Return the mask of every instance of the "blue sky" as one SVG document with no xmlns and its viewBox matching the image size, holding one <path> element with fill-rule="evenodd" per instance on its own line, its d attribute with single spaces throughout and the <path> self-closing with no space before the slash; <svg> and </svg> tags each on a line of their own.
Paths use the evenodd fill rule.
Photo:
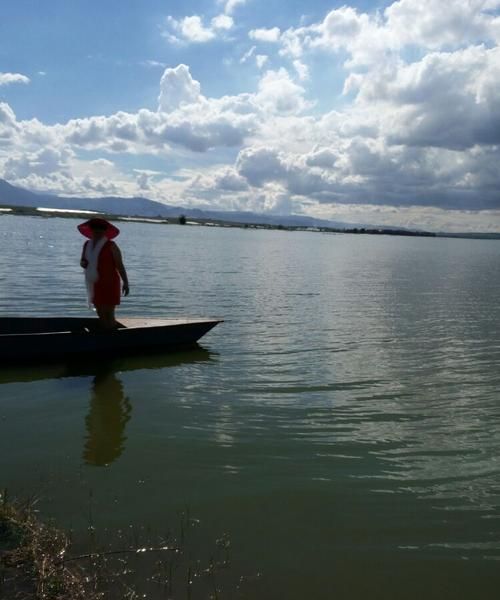
<svg viewBox="0 0 500 600">
<path fill-rule="evenodd" d="M 500 231 L 499 155 L 500 137 L 500 0 L 450 0 L 445 11 L 441 0 L 399 0 L 395 2 L 337 2 L 322 0 L 212 0 L 176 2 L 150 0 L 62 1 L 3 1 L 0 22 L 0 177 L 27 188 L 69 195 L 141 195 L 173 204 L 313 215 L 337 220 L 439 229 Z"/>
</svg>

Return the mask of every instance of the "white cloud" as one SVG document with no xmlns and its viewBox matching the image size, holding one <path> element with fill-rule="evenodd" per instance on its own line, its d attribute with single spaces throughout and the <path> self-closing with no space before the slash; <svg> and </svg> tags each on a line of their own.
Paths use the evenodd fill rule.
<svg viewBox="0 0 500 600">
<path fill-rule="evenodd" d="M 267 29 L 265 28 L 256 29 L 249 31 L 249 35 L 250 39 L 256 40 L 262 42 L 267 42 L 274 43 L 279 41 L 280 37 L 280 29 L 277 27 Z"/>
<path fill-rule="evenodd" d="M 204 26 L 201 17 L 194 15 L 177 20 L 170 16 L 168 17 L 167 22 L 175 32 L 179 35 L 181 40 L 191 43 L 204 43 L 213 40 L 216 36 L 213 30 Z M 179 41 L 179 38 L 167 34 L 167 38 L 171 41 Z"/>
<path fill-rule="evenodd" d="M 272 149 L 264 147 L 250 147 L 240 151 L 236 164 L 236 168 L 239 175 L 243 177 L 253 186 L 260 187 L 265 183 L 271 181 L 280 181 L 286 176 L 286 168 L 284 160 L 280 154 Z"/>
<path fill-rule="evenodd" d="M 12 130 L 16 127 L 16 116 L 13 110 L 8 104 L 4 102 L 0 102 L 0 126 L 3 126 L 4 136 L 8 132 Z M 0 138 L 2 137 L 1 130 L 0 131 Z"/>
<path fill-rule="evenodd" d="M 347 5 L 331 11 L 317 22 L 281 31 L 276 27 L 252 30 L 249 35 L 256 43 L 233 65 L 254 62 L 263 72 L 251 92 L 208 98 L 186 64 L 163 70 L 157 111 L 145 109 L 79 119 L 48 126 L 35 119 L 19 121 L 10 106 L 0 102 L 0 174 L 39 189 L 64 190 L 73 194 L 115 188 L 119 193 L 138 194 L 185 204 L 274 211 L 297 211 L 346 221 L 418 226 L 433 229 L 500 228 L 500 169 L 500 108 L 498 88 L 500 77 L 499 17 L 493 12 L 500 7 L 500 0 L 452 0 L 446 6 L 431 0 L 398 0 L 383 12 L 365 13 Z M 241 34 L 230 15 L 240 2 L 222 2 L 225 11 L 209 21 L 198 16 L 169 21 L 171 38 L 185 44 L 203 42 Z M 141 155 L 141 166 L 149 155 L 166 159 L 164 165 L 187 164 L 171 176 L 141 168 L 125 175 L 108 158 L 121 153 Z M 343 97 L 332 95 L 331 73 L 345 81 Z M 78 156 L 89 150 L 102 157 L 92 163 Z M 269 43 L 267 54 L 258 54 L 259 43 Z M 256 72 L 243 68 L 249 83 Z M 322 89 L 317 105 L 313 98 Z M 337 107 L 324 112 L 323 106 Z"/>
<path fill-rule="evenodd" d="M 482 0 L 449 0 L 444 10 L 442 0 L 400 0 L 395 2 L 385 10 L 386 26 L 400 45 L 415 44 L 431 49 L 437 49 L 462 46 L 467 43 L 475 43 L 490 39 L 500 40 L 500 18 L 492 16 L 488 11 L 498 9 L 500 3 L 496 1 L 486 2 Z"/>
<path fill-rule="evenodd" d="M 217 16 L 212 19 L 211 24 L 213 29 L 226 30 L 231 29 L 234 25 L 234 20 L 230 15 L 222 14 Z"/>
<path fill-rule="evenodd" d="M 226 167 L 215 173 L 214 182 L 215 188 L 225 192 L 237 192 L 249 189 L 247 181 L 236 172 L 236 170 L 230 167 Z"/>
<path fill-rule="evenodd" d="M 354 226 L 361 224 L 371 224 L 386 227 L 402 226 L 424 230 L 441 232 L 498 232 L 499 211 L 465 211 L 416 206 L 406 207 L 383 205 L 375 206 L 367 204 L 344 204 L 331 207 L 324 204 L 310 204 L 309 209 L 310 215 L 320 218 L 350 223 Z"/>
<path fill-rule="evenodd" d="M 68 160 L 72 154 L 67 149 L 60 150 L 52 148 L 45 148 L 35 152 L 15 153 L 6 160 L 3 165 L 4 173 L 4 177 L 9 180 L 17 180 L 26 178 L 31 174 L 43 176 L 54 173 L 67 173 L 68 169 Z"/>
<path fill-rule="evenodd" d="M 377 12 L 372 14 L 358 12 L 354 7 L 346 6 L 330 11 L 321 22 L 297 28 L 290 28 L 281 35 L 282 54 L 293 59 L 300 58 L 312 50 L 320 50 L 332 52 L 347 51 L 350 57 L 345 65 L 349 67 L 373 66 L 388 61 L 407 46 L 419 46 L 429 50 L 451 49 L 478 42 L 500 42 L 500 17 L 491 12 L 491 7 L 499 8 L 497 0 L 488 3 L 484 0 L 449 0 L 444 11 L 442 0 L 400 0 L 392 4 L 381 14 Z"/>
<path fill-rule="evenodd" d="M 147 191 L 151 189 L 150 180 L 150 176 L 148 173 L 144 172 L 139 172 L 136 178 L 137 184 L 140 190 L 145 191 Z"/>
<path fill-rule="evenodd" d="M 293 65 L 298 75 L 300 80 L 307 80 L 309 77 L 309 70 L 306 64 L 297 59 L 293 61 Z"/>
<path fill-rule="evenodd" d="M 180 146 L 196 152 L 203 152 L 215 147 L 231 147 L 241 145 L 248 136 L 255 132 L 258 126 L 258 116 L 260 109 L 254 96 L 247 94 L 223 97 L 219 99 L 207 99 L 200 93 L 200 84 L 192 78 L 188 66 L 180 65 L 174 69 L 166 69 L 162 78 L 158 113 L 143 108 L 136 113 L 119 112 L 107 117 L 94 117 L 83 119 L 74 119 L 57 127 L 58 134 L 68 143 L 77 147 L 91 149 L 101 149 L 110 152 L 125 152 L 136 153 L 168 151 L 170 145 Z"/>
<path fill-rule="evenodd" d="M 30 82 L 30 78 L 24 75 L 18 73 L 0 72 L 0 86 L 4 85 L 8 85 L 14 83 L 22 83 L 26 84 Z"/>
<path fill-rule="evenodd" d="M 238 6 L 240 6 L 244 5 L 247 1 L 248 0 L 219 0 L 219 4 L 220 4 L 224 5 L 224 9 L 225 13 L 229 15 L 233 14 L 233 13 Z"/>
<path fill-rule="evenodd" d="M 185 39 L 191 42 L 201 43 L 212 40 L 215 36 L 214 32 L 210 29 L 204 27 L 200 17 L 196 15 L 187 17 L 181 20 L 179 29 Z"/>
<path fill-rule="evenodd" d="M 150 60 L 141 61 L 139 64 L 143 66 L 151 68 L 155 68 L 159 67 L 160 68 L 164 68 L 167 66 L 166 63 L 150 59 Z"/>
<path fill-rule="evenodd" d="M 249 186 L 245 178 L 240 175 L 233 167 L 225 167 L 215 168 L 208 173 L 197 173 L 189 178 L 188 188 L 195 193 L 216 191 L 222 194 L 229 194 L 233 195 L 240 192 L 249 190 Z"/>
<path fill-rule="evenodd" d="M 256 49 L 256 46 L 252 46 L 241 58 L 239 62 L 242 64 L 246 63 L 255 53 Z"/>
<path fill-rule="evenodd" d="M 181 19 L 176 19 L 171 16 L 167 17 L 167 23 L 171 31 L 166 30 L 163 34 L 169 42 L 176 44 L 188 43 L 186 44 L 195 43 L 200 44 L 209 42 L 233 28 L 234 24 L 233 18 L 228 14 L 220 14 L 211 19 L 209 26 L 205 26 L 201 17 L 197 15 L 188 16 Z"/>
<path fill-rule="evenodd" d="M 259 69 L 262 69 L 269 59 L 268 55 L 259 54 L 255 54 L 257 46 L 253 46 L 240 58 L 240 64 L 246 64 L 253 56 L 255 59 L 255 63 Z"/>
<path fill-rule="evenodd" d="M 457 177 L 464 169 L 464 156 L 442 150 L 432 150 L 395 148 L 388 149 L 378 142 L 368 143 L 360 140 L 347 143 L 342 147 L 325 148 L 304 154 L 296 154 L 267 147 L 246 148 L 240 152 L 236 165 L 238 173 L 258 190 L 272 183 L 281 185 L 281 191 L 292 197 L 300 197 L 322 204 L 350 204 L 417 206 L 439 206 L 450 209 L 463 208 L 465 202 L 469 208 L 486 210 L 499 207 L 494 186 L 499 177 L 489 168 L 486 173 L 477 168 L 485 163 L 484 157 L 475 157 L 471 152 L 467 157 L 466 170 L 477 175 L 476 180 Z M 476 192 L 478 184 L 484 188 L 484 194 L 479 198 Z"/>
<path fill-rule="evenodd" d="M 268 62 L 269 58 L 267 55 L 265 55 L 259 54 L 255 56 L 256 62 L 257 65 L 259 69 L 262 69 L 267 62 Z"/>
<path fill-rule="evenodd" d="M 379 126 L 390 142 L 396 144 L 445 147 L 451 149 L 462 149 L 484 144 L 500 144 L 500 104 L 498 100 L 497 83 L 500 77 L 500 46 L 488 49 L 483 46 L 472 46 L 466 49 L 453 52 L 430 53 L 421 60 L 410 64 L 399 62 L 386 68 L 352 76 L 346 82 L 347 90 L 357 90 L 357 106 L 377 107 Z"/>
<path fill-rule="evenodd" d="M 259 82 L 259 90 L 255 97 L 256 101 L 259 105 L 263 106 L 266 111 L 273 113 L 289 114 L 300 113 L 312 105 L 304 99 L 305 89 L 293 81 L 288 72 L 283 68 L 275 71 L 271 70 L 267 71 Z"/>
<path fill-rule="evenodd" d="M 109 117 L 93 117 L 86 119 L 74 119 L 59 128 L 65 142 L 77 148 L 96 149 L 117 153 L 151 153 L 168 152 L 171 145 L 183 147 L 195 152 L 205 152 L 211 148 L 239 146 L 256 128 L 257 122 L 254 114 L 239 114 L 230 110 L 229 106 L 224 110 L 224 102 L 210 101 L 204 98 L 197 104 L 185 105 L 170 113 L 162 112 L 153 112 L 143 108 L 136 114 L 118 113 Z"/>
<path fill-rule="evenodd" d="M 194 103 L 199 101 L 200 97 L 200 85 L 198 81 L 193 80 L 188 66 L 181 64 L 174 68 L 167 68 L 164 72 L 160 81 L 159 110 L 163 112 L 171 112 L 184 104 Z"/>
</svg>

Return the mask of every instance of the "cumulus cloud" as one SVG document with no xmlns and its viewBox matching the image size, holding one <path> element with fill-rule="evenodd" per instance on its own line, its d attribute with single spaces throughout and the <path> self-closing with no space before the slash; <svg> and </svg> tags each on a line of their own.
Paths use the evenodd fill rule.
<svg viewBox="0 0 500 600">
<path fill-rule="evenodd" d="M 205 26 L 201 17 L 197 15 L 188 16 L 181 19 L 176 19 L 171 16 L 167 17 L 167 24 L 169 29 L 163 33 L 169 42 L 176 43 L 193 43 L 202 44 L 216 39 L 218 35 L 231 29 L 234 25 L 233 18 L 228 14 L 220 14 L 211 19 L 209 26 Z"/>
<path fill-rule="evenodd" d="M 139 189 L 143 191 L 148 191 L 151 189 L 150 180 L 151 176 L 146 172 L 142 171 L 138 171 L 136 179 L 137 183 Z"/>
<path fill-rule="evenodd" d="M 431 49 L 440 49 L 448 47 L 460 47 L 466 44 L 476 43 L 488 40 L 500 41 L 500 18 L 492 15 L 491 11 L 500 8 L 500 3 L 495 0 L 488 2 L 484 0 L 453 0 L 448 2 L 444 11 L 442 2 L 438 0 L 399 0 L 387 8 L 384 13 L 386 20 L 386 27 L 400 46 L 411 44 L 422 46 Z"/>
<path fill-rule="evenodd" d="M 259 90 L 256 96 L 257 103 L 261 105 L 267 110 L 274 113 L 289 114 L 299 113 L 312 106 L 311 103 L 305 100 L 305 89 L 301 86 L 292 80 L 289 73 L 283 68 L 276 70 L 270 70 L 265 73 L 259 83 Z"/>
<path fill-rule="evenodd" d="M 106 150 L 110 152 L 129 152 L 134 153 L 167 151 L 170 145 L 180 146 L 196 152 L 203 152 L 216 147 L 236 147 L 243 144 L 245 139 L 258 129 L 261 110 L 285 103 L 266 83 L 257 95 L 243 94 L 237 96 L 227 96 L 217 99 L 208 99 L 202 95 L 200 83 L 193 79 L 187 66 L 180 65 L 175 68 L 167 68 L 162 77 L 158 112 L 142 109 L 135 113 L 118 112 L 108 117 L 102 116 L 71 120 L 57 127 L 57 132 L 65 142 L 81 148 Z M 274 110 L 280 110 L 280 106 L 275 106 Z"/>
<path fill-rule="evenodd" d="M 226 14 L 222 14 L 213 18 L 211 22 L 213 29 L 228 30 L 232 28 L 234 24 L 234 21 L 232 17 Z"/>
<path fill-rule="evenodd" d="M 174 68 L 169 68 L 165 69 L 160 82 L 160 94 L 158 99 L 159 105 L 159 111 L 166 112 L 170 112 L 178 108 L 183 104 L 188 104 L 198 102 L 200 98 L 200 92 L 201 88 L 200 83 L 192 78 L 189 67 L 183 64 L 181 64 Z"/>
<path fill-rule="evenodd" d="M 214 182 L 214 186 L 215 188 L 225 192 L 240 192 L 248 189 L 248 184 L 244 177 L 241 177 L 237 171 L 230 167 L 226 167 L 215 173 Z"/>
<path fill-rule="evenodd" d="M 272 43 L 277 42 L 280 38 L 280 29 L 277 27 L 267 29 L 265 28 L 256 29 L 249 31 L 249 35 L 250 39 L 256 40 L 262 42 L 268 42 Z"/>
<path fill-rule="evenodd" d="M 16 153 L 5 161 L 3 166 L 4 170 L 4 176 L 9 180 L 18 180 L 26 178 L 31 174 L 43 176 L 53 173 L 60 173 L 64 174 L 68 172 L 68 160 L 72 153 L 66 149 L 45 148 L 34 152 Z"/>
<path fill-rule="evenodd" d="M 62 125 L 42 127 L 38 132 L 36 124 L 16 121 L 13 113 L 5 109 L 5 119 L 10 132 L 21 126 L 24 135 L 37 133 L 40 139 L 48 135 L 74 147 L 94 150 L 99 149 L 115 153 L 167 152 L 170 146 L 180 146 L 195 152 L 204 152 L 217 147 L 238 147 L 259 131 L 263 123 L 271 116 L 284 117 L 303 112 L 311 105 L 304 97 L 305 89 L 294 82 L 286 70 L 268 71 L 262 76 L 256 93 L 218 98 L 207 98 L 202 95 L 200 83 L 194 80 L 187 65 L 179 65 L 174 68 L 166 68 L 161 80 L 158 112 L 142 109 L 136 113 L 118 112 L 110 116 L 99 116 L 80 119 L 73 119 Z"/>
<path fill-rule="evenodd" d="M 466 149 L 477 144 L 500 144 L 500 107 L 496 83 L 500 75 L 500 46 L 488 49 L 483 46 L 473 46 L 462 50 L 451 52 L 430 53 L 421 60 L 410 64 L 400 62 L 383 69 L 376 70 L 360 75 L 351 75 L 346 82 L 346 91 L 356 90 L 358 106 L 378 107 L 379 124 L 390 143 L 423 146 L 436 146 L 451 149 Z"/>
<path fill-rule="evenodd" d="M 211 192 L 215 191 L 222 194 L 229 194 L 233 196 L 236 193 L 249 190 L 249 186 L 247 180 L 238 173 L 235 168 L 225 166 L 211 170 L 209 173 L 199 173 L 189 178 L 188 188 L 195 193 Z"/>
<path fill-rule="evenodd" d="M 119 193 L 145 193 L 152 198 L 230 208 L 275 211 L 301 211 L 326 218 L 431 228 L 432 218 L 444 229 L 462 228 L 460 222 L 476 227 L 496 221 L 500 231 L 500 169 L 500 110 L 498 83 L 500 77 L 499 0 L 450 0 L 445 11 L 438 0 L 397 0 L 384 11 L 369 13 L 347 6 L 331 10 L 316 22 L 298 27 L 254 29 L 248 35 L 255 43 L 238 61 L 263 69 L 251 92 L 208 98 L 186 64 L 165 68 L 160 83 L 157 111 L 146 109 L 78 119 L 48 126 L 35 119 L 19 121 L 9 105 L 0 102 L 0 175 L 36 188 L 95 194 L 113 184 Z M 170 34 L 183 43 L 203 43 L 237 31 L 231 15 L 239 2 L 220 2 L 224 12 L 209 20 L 197 16 L 170 20 Z M 183 160 L 194 166 L 178 171 L 171 177 L 141 168 L 126 176 L 108 159 L 121 152 L 145 156 Z M 344 78 L 343 96 L 324 95 L 314 104 L 316 91 L 332 88 L 324 68 L 318 81 L 317 59 L 335 66 L 335 76 Z M 90 163 L 77 156 L 89 150 L 107 157 Z M 267 54 L 258 53 L 264 42 Z"/>
<path fill-rule="evenodd" d="M 262 147 L 252 147 L 244 149 L 240 152 L 236 163 L 236 167 L 238 174 L 245 178 L 251 186 L 260 187 L 265 183 L 271 181 L 280 181 L 286 176 L 286 167 L 283 159 L 278 152 L 273 149 Z"/>
<path fill-rule="evenodd" d="M 24 75 L 18 73 L 0 72 L 0 86 L 4 85 L 8 85 L 14 83 L 22 83 L 26 84 L 30 82 L 30 78 Z"/>
<path fill-rule="evenodd" d="M 280 36 L 281 53 L 293 59 L 301 58 L 310 51 L 321 50 L 337 53 L 344 50 L 349 56 L 345 65 L 350 68 L 376 65 L 391 58 L 407 47 L 416 46 L 429 50 L 451 50 L 470 44 L 481 42 L 499 43 L 500 39 L 500 19 L 491 9 L 499 7 L 497 0 L 490 3 L 485 0 L 450 0 L 444 10 L 441 0 L 399 0 L 388 7 L 383 13 L 363 13 L 347 5 L 330 11 L 321 22 L 297 28 L 290 28 Z"/>
<path fill-rule="evenodd" d="M 211 102 L 204 99 L 197 105 L 187 105 L 170 113 L 162 112 L 154 112 L 144 109 L 135 114 L 127 113 L 118 113 L 109 117 L 93 117 L 86 119 L 74 119 L 62 126 L 60 131 L 66 142 L 80 148 L 91 149 L 99 149 L 117 153 L 152 153 L 169 150 L 170 145 L 180 146 L 195 152 L 203 152 L 216 147 L 229 147 L 241 145 L 245 139 L 256 127 L 255 117 L 223 110 L 224 102 Z"/>
<path fill-rule="evenodd" d="M 6 103 L 0 101 L 0 145 L 9 143 L 17 129 L 16 116 L 14 112 L 10 106 Z"/>
<path fill-rule="evenodd" d="M 359 204 L 382 205 L 389 204 L 405 207 L 416 205 L 425 206 L 437 206 L 450 209 L 469 209 L 480 210 L 500 208 L 497 192 L 499 177 L 493 165 L 498 158 L 498 149 L 481 152 L 474 148 L 464 153 L 437 148 L 413 148 L 401 146 L 389 146 L 381 139 L 338 139 L 331 145 L 319 146 L 305 152 L 293 152 L 283 149 L 258 146 L 246 148 L 240 151 L 236 164 L 237 171 L 253 188 L 260 189 L 271 183 L 279 184 L 283 192 L 293 197 L 301 197 L 322 204 Z"/>
<path fill-rule="evenodd" d="M 170 16 L 168 17 L 167 21 L 173 31 L 175 31 L 178 37 L 167 33 L 167 40 L 180 42 L 181 40 L 192 43 L 202 43 L 207 42 L 215 38 L 215 34 L 213 30 L 204 26 L 201 17 L 197 15 L 192 15 L 179 20 L 177 20 Z"/>
</svg>

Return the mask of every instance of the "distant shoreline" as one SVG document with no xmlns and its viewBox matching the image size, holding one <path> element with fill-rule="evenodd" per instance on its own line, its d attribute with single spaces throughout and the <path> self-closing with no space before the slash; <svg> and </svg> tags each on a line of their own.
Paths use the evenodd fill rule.
<svg viewBox="0 0 500 600">
<path fill-rule="evenodd" d="M 377 228 L 367 228 L 361 227 L 345 228 L 302 226 L 259 223 L 242 223 L 218 219 L 199 218 L 182 215 L 178 217 L 161 218 L 149 217 L 138 215 L 128 215 L 112 214 L 87 210 L 73 210 L 0 204 L 0 215 L 31 216 L 45 218 L 58 218 L 88 219 L 94 214 L 112 221 L 123 222 L 134 222 L 154 224 L 193 226 L 228 227 L 244 229 L 256 229 L 315 232 L 324 233 L 379 235 L 384 235 L 408 237 L 437 237 L 500 240 L 500 233 L 452 233 L 404 230 L 405 229 Z"/>
</svg>

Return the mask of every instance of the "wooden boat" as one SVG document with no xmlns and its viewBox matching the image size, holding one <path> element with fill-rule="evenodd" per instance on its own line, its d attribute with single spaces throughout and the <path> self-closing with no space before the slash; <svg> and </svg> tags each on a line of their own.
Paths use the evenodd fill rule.
<svg viewBox="0 0 500 600">
<path fill-rule="evenodd" d="M 111 331 L 103 331 L 98 319 L 70 317 L 65 318 L 49 317 L 2 317 L 0 321 L 0 361 L 11 363 L 40 360 L 44 362 L 59 359 L 68 359 L 100 355 L 108 358 L 125 355 L 176 351 L 195 346 L 197 341 L 221 321 L 212 319 L 187 319 L 125 318 L 120 320 L 118 329 Z"/>
</svg>

